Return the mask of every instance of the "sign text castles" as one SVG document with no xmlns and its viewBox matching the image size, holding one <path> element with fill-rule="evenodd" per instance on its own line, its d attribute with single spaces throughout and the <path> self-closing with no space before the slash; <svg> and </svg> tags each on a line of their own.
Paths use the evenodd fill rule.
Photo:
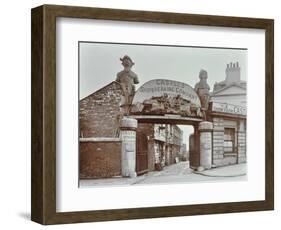
<svg viewBox="0 0 281 230">
<path fill-rule="evenodd" d="M 181 82 L 174 81 L 161 79 L 157 79 L 156 81 L 155 79 L 155 84 L 150 87 L 140 87 L 139 91 L 142 93 L 152 93 L 163 92 L 177 94 L 183 95 L 190 99 L 191 100 L 196 100 L 197 98 L 197 96 L 193 94 L 194 93 L 189 91 L 191 90 L 186 90 L 185 84 Z"/>
</svg>

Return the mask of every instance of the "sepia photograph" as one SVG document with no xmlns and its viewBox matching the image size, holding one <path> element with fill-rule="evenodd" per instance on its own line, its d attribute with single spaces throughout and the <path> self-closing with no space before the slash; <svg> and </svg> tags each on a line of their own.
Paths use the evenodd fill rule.
<svg viewBox="0 0 281 230">
<path fill-rule="evenodd" d="M 78 45 L 79 87 L 79 135 L 79 187 L 91 187 L 145 185 L 179 183 L 193 183 L 239 181 L 247 181 L 247 48 L 179 46 L 173 45 L 142 44 L 108 43 L 89 41 L 80 41 Z"/>
</svg>

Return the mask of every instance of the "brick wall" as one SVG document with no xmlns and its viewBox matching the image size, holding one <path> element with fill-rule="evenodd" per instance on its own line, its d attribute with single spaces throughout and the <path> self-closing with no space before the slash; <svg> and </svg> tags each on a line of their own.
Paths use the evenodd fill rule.
<svg viewBox="0 0 281 230">
<path fill-rule="evenodd" d="M 148 170 L 150 171 L 154 171 L 155 169 L 155 154 L 154 150 L 155 152 L 154 144 L 155 144 L 153 140 L 149 140 L 148 143 Z"/>
<path fill-rule="evenodd" d="M 121 150 L 122 146 L 121 141 L 117 139 L 113 141 L 111 140 L 105 141 L 107 140 L 101 141 L 80 141 L 80 160 L 79 158 L 80 166 L 80 179 L 86 179 L 103 178 L 117 176 L 121 176 Z"/>
<path fill-rule="evenodd" d="M 200 166 L 200 135 L 197 124 L 196 126 L 195 124 L 194 129 L 194 133 L 189 136 L 189 156 L 190 166 L 193 168 L 198 168 L 196 167 Z"/>
<path fill-rule="evenodd" d="M 122 91 L 121 87 L 119 83 L 114 81 L 106 86 L 85 98 L 80 101 L 79 119 L 80 121 L 80 137 L 114 137 L 118 136 L 119 126 L 120 104 L 121 99 Z"/>
<path fill-rule="evenodd" d="M 223 118 L 213 118 L 213 123 L 214 127 L 213 132 L 213 164 L 215 164 L 217 166 L 223 166 L 237 163 L 237 155 L 228 155 L 228 156 L 224 154 L 224 129 L 225 127 L 228 123 L 228 121 Z M 230 122 L 235 129 L 237 129 L 238 128 L 233 126 L 233 121 Z M 236 121 L 235 124 L 236 126 Z"/>
<path fill-rule="evenodd" d="M 224 165 L 223 159 L 224 157 L 224 119 L 222 118 L 213 118 L 213 158 L 213 164 L 214 164 L 218 166 Z"/>
<path fill-rule="evenodd" d="M 145 133 L 148 137 L 149 135 L 151 139 L 152 138 L 154 137 L 154 124 L 148 123 L 138 123 L 137 132 L 137 133 L 140 132 Z"/>
<path fill-rule="evenodd" d="M 213 118 L 213 123 L 214 127 L 213 132 L 213 163 L 218 166 L 222 166 L 232 164 L 241 163 L 245 163 L 246 161 L 246 129 L 244 123 L 246 122 L 242 120 L 231 121 L 223 118 L 215 117 L 217 118 Z M 237 149 L 236 151 L 237 155 L 233 154 L 233 155 L 229 154 L 231 155 L 224 154 L 224 128 L 226 127 L 230 127 L 235 128 L 235 135 L 237 135 L 235 142 L 237 143 Z M 242 123 L 242 125 L 238 126 L 239 123 Z"/>
<path fill-rule="evenodd" d="M 239 131 L 238 134 L 238 163 L 245 163 L 246 161 L 246 132 L 242 131 Z"/>
<path fill-rule="evenodd" d="M 147 143 L 148 145 L 148 169 L 149 171 L 153 171 L 154 169 L 155 156 L 154 155 L 154 142 L 152 141 L 154 136 L 154 124 L 146 123 L 138 123 L 137 131 L 136 135 L 140 135 L 140 133 L 145 133 L 146 136 L 149 136 L 149 139 Z"/>
</svg>

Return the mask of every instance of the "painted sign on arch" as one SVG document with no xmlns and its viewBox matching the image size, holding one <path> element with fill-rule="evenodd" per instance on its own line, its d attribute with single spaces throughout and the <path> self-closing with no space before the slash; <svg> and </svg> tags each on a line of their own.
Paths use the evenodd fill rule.
<svg viewBox="0 0 281 230">
<path fill-rule="evenodd" d="M 150 81 L 149 81 L 142 85 L 137 91 L 135 95 L 133 100 L 133 104 L 140 103 L 147 99 L 150 99 L 152 96 L 157 97 L 164 96 L 162 95 L 166 94 L 171 97 L 175 97 L 179 95 L 184 99 L 200 107 L 201 107 L 200 100 L 197 94 L 192 87 L 185 83 L 172 80 L 162 79 L 155 79 Z"/>
<path fill-rule="evenodd" d="M 172 114 L 179 115 L 185 117 L 202 117 L 200 100 L 197 94 L 192 87 L 182 82 L 175 81 L 171 80 L 161 79 L 154 79 L 143 84 L 137 91 L 133 99 L 131 110 L 131 114 L 142 114 L 159 115 Z"/>
</svg>

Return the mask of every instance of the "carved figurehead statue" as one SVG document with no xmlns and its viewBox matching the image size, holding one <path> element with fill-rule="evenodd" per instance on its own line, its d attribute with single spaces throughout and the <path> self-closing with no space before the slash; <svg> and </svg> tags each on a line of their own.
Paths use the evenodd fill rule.
<svg viewBox="0 0 281 230">
<path fill-rule="evenodd" d="M 121 61 L 124 68 L 123 70 L 118 73 L 117 74 L 116 81 L 120 83 L 123 93 L 124 99 L 122 105 L 120 105 L 124 107 L 125 111 L 124 113 L 127 115 L 129 110 L 129 108 L 132 102 L 133 97 L 135 93 L 135 85 L 133 84 L 138 84 L 139 82 L 137 74 L 132 71 L 131 69 L 134 64 L 135 64 L 129 56 L 126 55 L 122 58 L 120 58 L 120 62 Z"/>
<path fill-rule="evenodd" d="M 207 71 L 202 69 L 199 73 L 199 77 L 200 81 L 195 85 L 195 90 L 197 93 L 199 97 L 201 102 L 201 106 L 202 110 L 208 110 L 208 108 L 210 97 L 210 88 L 207 82 L 208 75 Z"/>
</svg>

